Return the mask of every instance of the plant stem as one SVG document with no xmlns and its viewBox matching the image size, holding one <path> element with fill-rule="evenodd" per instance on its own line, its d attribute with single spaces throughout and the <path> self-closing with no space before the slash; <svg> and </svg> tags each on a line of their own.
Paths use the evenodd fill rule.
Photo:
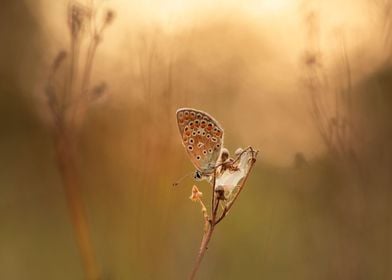
<svg viewBox="0 0 392 280">
<path fill-rule="evenodd" d="M 215 227 L 215 223 L 219 201 L 220 200 L 215 199 L 214 191 L 215 187 L 216 179 L 216 173 L 215 171 L 213 176 L 212 193 L 211 212 L 212 216 L 211 219 L 207 219 L 205 228 L 207 228 L 204 233 L 203 236 L 200 247 L 199 252 L 189 279 L 191 280 L 195 279 L 196 274 L 200 266 L 202 260 L 208 248 L 208 245 L 210 241 Z"/>
<path fill-rule="evenodd" d="M 71 138 L 64 128 L 60 128 L 55 135 L 55 140 L 57 159 L 59 170 L 61 174 L 68 207 L 77 245 L 82 259 L 86 280 L 96 280 L 100 279 L 99 272 L 90 236 L 91 236 L 84 206 L 80 193 L 80 182 L 77 170 L 75 164 L 75 160 L 73 150 L 73 143 Z"/>
<path fill-rule="evenodd" d="M 208 222 L 208 228 L 206 232 L 204 234 L 201 243 L 198 255 L 195 262 L 192 272 L 189 278 L 191 280 L 195 279 L 196 274 L 200 266 L 202 260 L 205 254 L 207 249 L 208 249 L 208 245 L 210 241 L 215 227 L 213 223 L 211 222 L 212 221 Z"/>
<path fill-rule="evenodd" d="M 200 247 L 199 252 L 197 257 L 191 274 L 189 279 L 191 280 L 195 279 L 196 274 L 200 266 L 202 260 L 208 248 L 208 245 L 210 241 L 215 227 L 215 223 L 217 215 L 217 211 L 219 206 L 220 200 L 215 197 L 215 191 L 216 177 L 216 173 L 215 171 L 213 176 L 213 180 L 212 205 L 211 210 L 212 215 L 211 219 L 206 221 L 207 229 L 204 233 L 203 236 Z"/>
</svg>

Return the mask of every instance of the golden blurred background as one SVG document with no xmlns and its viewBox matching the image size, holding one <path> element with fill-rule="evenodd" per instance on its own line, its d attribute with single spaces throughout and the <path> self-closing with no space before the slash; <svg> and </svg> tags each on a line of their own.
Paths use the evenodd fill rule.
<svg viewBox="0 0 392 280">
<path fill-rule="evenodd" d="M 82 241 L 77 242 L 85 217 L 85 232 L 93 253 L 100 279 L 186 279 L 191 271 L 203 230 L 203 221 L 199 206 L 188 200 L 193 183 L 190 177 L 177 188 L 172 188 L 172 182 L 194 169 L 182 147 L 176 125 L 175 112 L 179 107 L 191 107 L 210 112 L 225 128 L 225 146 L 232 150 L 250 145 L 260 150 L 258 161 L 244 191 L 229 215 L 216 230 L 198 276 L 205 279 L 392 279 L 392 122 L 392 64 L 392 0 L 315 1 L 310 0 L 188 1 L 171 0 L 141 1 L 110 0 L 79 1 L 84 7 L 97 6 L 97 26 L 110 8 L 113 18 L 99 39 L 91 69 L 90 87 L 97 97 L 84 100 L 71 121 L 65 117 L 57 123 L 51 108 L 51 98 L 55 98 L 48 89 L 57 56 L 62 49 L 68 54 L 52 83 L 60 89 L 67 88 L 69 76 L 68 70 L 72 45 L 81 51 L 74 70 L 81 67 L 82 59 L 89 56 L 88 29 L 75 36 L 79 43 L 71 45 L 70 1 L 23 0 L 3 2 L 1 11 L 0 82 L 0 279 L 85 279 Z M 74 88 L 83 83 L 83 71 L 75 72 L 75 80 L 63 112 L 79 104 Z M 199 187 L 208 198 L 209 186 L 204 182 Z"/>
</svg>

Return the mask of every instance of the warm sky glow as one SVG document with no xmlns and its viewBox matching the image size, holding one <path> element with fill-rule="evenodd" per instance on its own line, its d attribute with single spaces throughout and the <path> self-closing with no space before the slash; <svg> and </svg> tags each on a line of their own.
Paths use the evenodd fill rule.
<svg viewBox="0 0 392 280">
<path fill-rule="evenodd" d="M 316 154 L 320 147 L 317 143 L 317 136 L 292 133 L 290 137 L 291 145 L 286 145 L 287 130 L 292 128 L 294 124 L 304 123 L 311 127 L 305 101 L 298 97 L 300 73 L 300 58 L 307 46 L 305 24 L 305 16 L 311 9 L 319 15 L 319 43 L 323 53 L 323 64 L 332 71 L 343 40 L 351 56 L 355 58 L 357 50 L 368 48 L 366 55 L 374 63 L 360 69 L 364 72 L 370 72 L 376 63 L 380 45 L 379 34 L 373 31 L 380 27 L 375 24 L 373 9 L 367 0 L 329 1 L 273 0 L 225 1 L 213 2 L 208 0 L 188 1 L 175 0 L 147 1 L 112 0 L 103 3 L 116 12 L 116 20 L 113 27 L 105 35 L 105 42 L 100 49 L 100 58 L 105 64 L 105 68 L 98 68 L 98 75 L 114 80 L 119 79 L 129 81 L 129 73 L 140 74 L 137 53 L 158 41 L 163 52 L 172 48 L 176 49 L 175 55 L 189 51 L 202 71 L 206 71 L 207 75 L 219 74 L 220 71 L 209 73 L 215 67 L 219 67 L 220 63 L 233 57 L 246 64 L 247 74 L 242 77 L 243 91 L 250 95 L 247 100 L 240 100 L 235 104 L 248 106 L 261 103 L 268 107 L 263 111 L 269 118 L 262 125 L 263 129 L 254 133 L 263 141 L 270 154 L 265 156 L 273 161 L 284 162 L 290 160 L 295 150 L 306 150 L 310 154 Z M 42 9 L 39 17 L 46 19 L 42 24 L 46 34 L 50 34 L 48 50 L 51 56 L 68 41 L 64 19 L 66 2 L 42 0 Z M 118 95 L 127 93 L 119 86 Z M 243 133 L 244 141 L 248 141 L 249 134 Z M 115 85 L 120 85 L 123 81 L 118 81 Z M 30 8 L 36 13 L 35 6 Z M 355 80 L 357 73 L 352 73 Z M 147 40 L 143 45 L 141 40 Z M 253 110 L 260 110 L 256 106 Z"/>
<path fill-rule="evenodd" d="M 266 0 L 262 1 L 252 1 L 249 6 L 250 6 L 251 10 L 249 11 L 252 13 L 259 13 L 263 14 L 274 13 L 285 13 L 293 9 L 296 3 L 296 0 Z"/>
</svg>

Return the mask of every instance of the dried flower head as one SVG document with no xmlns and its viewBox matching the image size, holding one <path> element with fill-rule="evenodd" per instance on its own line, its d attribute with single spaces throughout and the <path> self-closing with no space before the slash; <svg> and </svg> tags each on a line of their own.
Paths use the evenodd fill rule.
<svg viewBox="0 0 392 280">
<path fill-rule="evenodd" d="M 189 197 L 192 201 L 196 201 L 200 200 L 202 196 L 202 192 L 200 192 L 196 185 L 193 185 L 192 190 L 191 196 Z"/>
<path fill-rule="evenodd" d="M 98 34 L 94 34 L 93 38 L 97 44 L 101 43 L 102 41 L 102 36 Z"/>
<path fill-rule="evenodd" d="M 105 24 L 111 24 L 115 16 L 115 14 L 113 10 L 107 10 L 105 16 L 104 20 Z"/>
<path fill-rule="evenodd" d="M 107 90 L 107 84 L 105 82 L 101 82 L 101 83 L 93 87 L 90 94 L 90 99 L 91 101 L 95 101 L 99 99 L 104 95 L 106 90 Z"/>
<path fill-rule="evenodd" d="M 221 161 L 222 163 L 227 161 L 228 160 L 230 155 L 228 149 L 224 148 L 222 148 L 221 155 Z"/>
<path fill-rule="evenodd" d="M 243 149 L 241 148 L 237 148 L 235 152 L 235 156 L 239 156 L 243 151 Z"/>
<path fill-rule="evenodd" d="M 78 37 L 78 36 L 82 30 L 86 20 L 90 17 L 91 13 L 89 9 L 79 3 L 72 3 L 69 5 L 68 12 L 68 23 L 71 35 L 74 38 Z"/>
<path fill-rule="evenodd" d="M 303 56 L 303 61 L 305 65 L 311 67 L 313 66 L 318 67 L 322 66 L 321 56 L 319 53 L 313 52 L 307 51 L 309 52 L 305 52 Z"/>
<path fill-rule="evenodd" d="M 224 190 L 223 186 L 220 185 L 216 187 L 215 190 L 216 196 L 218 200 L 225 200 L 225 188 Z"/>
<path fill-rule="evenodd" d="M 230 196 L 234 189 L 238 186 L 240 182 L 247 174 L 251 165 L 251 161 L 254 157 L 254 150 L 243 150 L 242 148 L 238 148 L 235 153 L 237 157 L 240 157 L 235 161 L 227 163 L 231 165 L 220 172 L 216 179 L 216 183 L 215 190 L 224 189 L 226 195 Z"/>
<path fill-rule="evenodd" d="M 62 63 L 65 59 L 67 55 L 67 52 L 65 50 L 61 50 L 57 55 L 53 61 L 52 67 L 52 71 L 55 72 L 58 70 Z"/>
</svg>

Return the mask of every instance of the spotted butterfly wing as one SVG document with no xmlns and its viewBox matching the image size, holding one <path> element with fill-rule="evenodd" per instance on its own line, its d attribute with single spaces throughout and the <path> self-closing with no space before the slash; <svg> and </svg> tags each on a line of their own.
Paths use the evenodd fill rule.
<svg viewBox="0 0 392 280">
<path fill-rule="evenodd" d="M 182 108 L 177 111 L 177 120 L 180 134 L 182 138 L 182 142 L 188 154 L 191 161 L 197 169 L 204 175 L 210 175 L 213 171 L 221 151 L 223 143 L 223 130 L 216 120 L 205 112 L 190 108 Z"/>
</svg>

